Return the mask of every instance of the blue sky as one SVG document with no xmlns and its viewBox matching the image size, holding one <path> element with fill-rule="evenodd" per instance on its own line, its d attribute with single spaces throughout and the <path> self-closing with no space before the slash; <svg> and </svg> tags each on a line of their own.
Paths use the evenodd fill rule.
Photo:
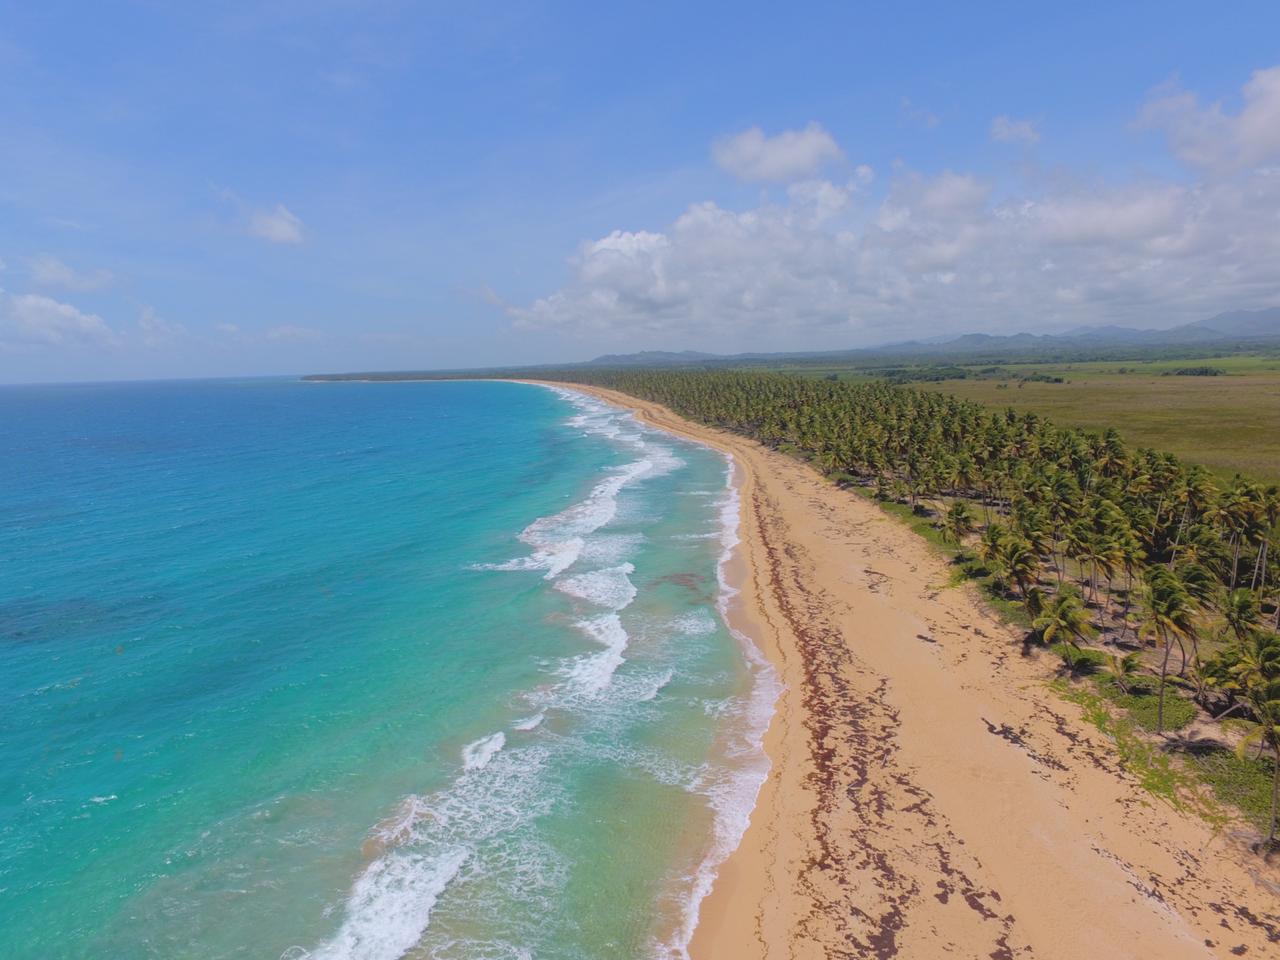
<svg viewBox="0 0 1280 960">
<path fill-rule="evenodd" d="M 455 366 L 583 359 L 604 351 L 639 349 L 826 349 L 968 330 L 1055 330 L 1086 323 L 1174 324 L 1226 309 L 1280 304 L 1280 6 L 1273 3 L 1035 4 L 419 4 L 380 2 L 157 3 L 0 3 L 0 381 L 133 378 Z"/>
</svg>

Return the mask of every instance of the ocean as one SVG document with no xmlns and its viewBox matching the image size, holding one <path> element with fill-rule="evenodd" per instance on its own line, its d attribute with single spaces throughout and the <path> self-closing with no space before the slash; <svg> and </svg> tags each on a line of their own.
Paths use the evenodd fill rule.
<svg viewBox="0 0 1280 960">
<path fill-rule="evenodd" d="M 724 456 L 641 425 L 628 414 L 578 393 L 504 382 L 323 383 L 274 380 L 0 387 L 0 956 L 19 958 L 266 958 L 272 960 L 682 957 L 717 865 L 737 842 L 768 766 L 759 745 L 778 685 L 769 667 L 723 616 L 733 594 L 723 571 L 736 537 L 737 503 Z"/>
</svg>

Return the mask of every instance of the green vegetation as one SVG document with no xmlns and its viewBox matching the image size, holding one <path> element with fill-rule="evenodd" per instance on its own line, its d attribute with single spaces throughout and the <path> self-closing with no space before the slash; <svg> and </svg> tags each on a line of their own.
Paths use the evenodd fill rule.
<svg viewBox="0 0 1280 960">
<path fill-rule="evenodd" d="M 1102 695 L 1122 710 L 1126 716 L 1144 730 L 1155 732 L 1160 729 L 1160 699 L 1154 686 L 1142 679 L 1131 685 L 1127 690 L 1121 689 L 1111 676 L 1098 680 L 1097 687 Z M 1163 725 L 1166 730 L 1180 730 L 1190 725 L 1198 713 L 1196 703 L 1180 696 L 1165 699 Z"/>
<path fill-rule="evenodd" d="M 1205 814 L 1200 793 L 1184 790 L 1183 778 L 1196 779 L 1171 760 L 1178 743 L 1143 740 L 1142 729 L 1161 735 L 1186 725 L 1198 712 L 1237 718 L 1246 729 L 1237 750 L 1280 758 L 1280 561 L 1280 489 L 1237 476 L 1226 482 L 1167 453 L 1129 447 L 1112 428 L 1103 433 L 1058 426 L 1032 413 L 994 412 L 962 398 L 886 384 L 767 373 L 580 369 L 555 376 L 611 388 L 664 405 L 693 420 L 742 434 L 810 462 L 834 481 L 874 497 L 955 558 L 958 570 L 977 579 L 996 604 L 1031 626 L 1030 640 L 1056 646 L 1069 679 L 1092 677 L 1066 687 L 1119 747 L 1121 754 L 1156 794 Z M 1280 792 L 1280 765 L 1273 762 L 1272 803 L 1267 821 L 1268 843 L 1274 843 Z"/>
<path fill-rule="evenodd" d="M 1218 829 L 1225 827 L 1230 818 L 1218 804 L 1206 797 L 1200 787 L 1203 780 L 1194 770 L 1188 770 L 1158 745 L 1137 733 L 1132 720 L 1112 710 L 1102 696 L 1085 688 L 1056 681 L 1052 686 L 1064 698 L 1080 706 L 1086 719 L 1111 740 L 1124 767 L 1137 778 L 1146 791 L 1169 804 L 1176 810 L 1198 816 Z"/>
<path fill-rule="evenodd" d="M 1164 372 L 1162 376 L 1221 376 L 1226 375 L 1226 371 L 1218 367 L 1206 366 L 1197 366 L 1195 367 L 1183 367 Z"/>
<path fill-rule="evenodd" d="M 1260 356 L 1204 358 L 1203 364 L 1222 373 L 1210 376 L 1181 373 L 1192 368 L 1185 360 L 1116 363 L 1024 364 L 965 368 L 966 378 L 921 382 L 922 389 L 933 389 L 1001 409 L 1010 408 L 1052 418 L 1057 422 L 1099 431 L 1114 428 L 1130 443 L 1157 448 L 1206 466 L 1222 481 L 1239 472 L 1270 482 L 1280 480 L 1280 358 Z"/>
<path fill-rule="evenodd" d="M 911 364 L 875 365 L 868 363 L 779 367 L 786 372 L 853 382 L 881 380 L 899 385 L 911 384 L 976 401 L 1000 410 L 1011 408 L 1053 418 L 1056 422 L 1099 431 L 1114 428 L 1130 443 L 1157 448 L 1205 466 L 1221 480 L 1229 480 L 1237 471 L 1268 482 L 1280 482 L 1280 356 L 1273 352 L 1202 356 L 1171 351 L 1150 351 L 1136 358 L 1076 362 L 987 360 L 967 363 L 922 360 Z"/>
<path fill-rule="evenodd" d="M 1271 814 L 1272 788 L 1275 778 L 1274 759 L 1270 757 L 1242 756 L 1233 750 L 1212 749 L 1192 754 L 1191 763 L 1199 778 L 1210 788 L 1217 799 L 1242 811 L 1250 822 L 1263 831 L 1267 830 Z"/>
</svg>

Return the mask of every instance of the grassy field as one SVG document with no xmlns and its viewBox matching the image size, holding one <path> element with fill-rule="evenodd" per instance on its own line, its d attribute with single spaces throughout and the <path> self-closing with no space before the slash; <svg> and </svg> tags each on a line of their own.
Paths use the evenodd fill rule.
<svg viewBox="0 0 1280 960">
<path fill-rule="evenodd" d="M 999 408 L 1012 407 L 1046 416 L 1054 421 L 1101 431 L 1113 426 L 1131 443 L 1174 453 L 1185 461 L 1203 464 L 1224 479 L 1241 472 L 1266 482 L 1280 482 L 1280 358 L 1240 356 L 1191 360 L 1110 362 L 1066 364 L 1009 364 L 990 374 L 991 367 L 966 369 L 969 378 L 913 383 L 917 387 L 953 394 Z M 1227 371 L 1221 376 L 1164 376 L 1166 371 L 1204 365 Z M 1063 383 L 1019 379 L 1037 375 L 1063 378 Z M 861 379 L 862 371 L 845 371 L 839 375 Z"/>
</svg>

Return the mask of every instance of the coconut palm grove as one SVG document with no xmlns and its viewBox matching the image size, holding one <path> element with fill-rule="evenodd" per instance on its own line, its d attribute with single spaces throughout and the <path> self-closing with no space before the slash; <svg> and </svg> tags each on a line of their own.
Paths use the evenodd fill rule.
<svg viewBox="0 0 1280 960">
<path fill-rule="evenodd" d="M 1122 709 L 1121 728 L 1151 733 L 1161 749 L 1147 757 L 1166 775 L 1169 755 L 1181 753 L 1190 769 L 1227 803 L 1242 806 L 1275 845 L 1280 791 L 1280 567 L 1276 554 L 1280 488 L 1237 475 L 1226 482 L 1165 452 L 1128 446 L 1113 429 L 1101 434 L 1058 425 L 1031 413 L 997 412 L 955 397 L 877 382 L 850 383 L 772 372 L 575 369 L 555 378 L 606 387 L 663 405 L 692 420 L 738 433 L 813 464 L 835 483 L 854 489 L 907 516 L 920 532 L 953 551 L 956 574 L 980 580 L 989 601 L 1027 633 L 1026 643 L 1047 645 L 1062 656 L 1064 693 L 1077 699 L 1104 698 Z M 1199 749 L 1192 730 L 1197 721 L 1211 724 L 1236 750 Z M 1174 783 L 1166 794 L 1174 803 L 1186 801 Z"/>
</svg>

